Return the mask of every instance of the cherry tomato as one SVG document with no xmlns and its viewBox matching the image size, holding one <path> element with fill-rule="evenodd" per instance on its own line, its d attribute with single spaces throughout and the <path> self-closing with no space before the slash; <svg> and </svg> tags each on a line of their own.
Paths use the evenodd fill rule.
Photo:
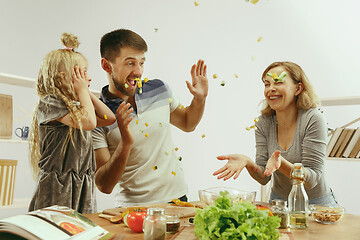
<svg viewBox="0 0 360 240">
<path fill-rule="evenodd" d="M 126 220 L 128 227 L 133 231 L 138 233 L 143 232 L 143 222 L 146 216 L 147 216 L 147 212 L 145 211 L 132 211 L 127 215 Z"/>
</svg>

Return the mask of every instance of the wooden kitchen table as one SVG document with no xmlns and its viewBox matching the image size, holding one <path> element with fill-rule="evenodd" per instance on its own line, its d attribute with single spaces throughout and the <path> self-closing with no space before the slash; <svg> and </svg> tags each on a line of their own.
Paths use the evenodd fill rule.
<svg viewBox="0 0 360 240">
<path fill-rule="evenodd" d="M 356 240 L 360 239 L 360 216 L 354 215 L 346 214 L 337 223 L 328 225 L 321 224 L 313 221 L 309 221 L 309 226 L 306 230 L 302 230 L 286 229 L 288 230 L 281 229 L 280 232 L 290 232 L 294 240 L 352 240 L 352 239 Z M 134 233 L 127 227 L 123 223 L 119 224 L 111 224 L 108 220 L 98 217 L 99 213 L 93 214 L 86 214 L 85 216 L 94 222 L 110 232 L 116 233 L 114 240 L 127 239 L 131 240 L 144 239 L 143 234 L 141 233 Z M 167 234 L 166 239 L 191 240 L 196 239 L 195 235 L 191 233 L 192 228 L 188 218 L 182 218 L 181 221 L 181 226 L 185 226 L 184 232 L 186 229 L 189 233 L 186 237 L 185 234 L 179 234 L 176 237 L 175 234 Z"/>
</svg>

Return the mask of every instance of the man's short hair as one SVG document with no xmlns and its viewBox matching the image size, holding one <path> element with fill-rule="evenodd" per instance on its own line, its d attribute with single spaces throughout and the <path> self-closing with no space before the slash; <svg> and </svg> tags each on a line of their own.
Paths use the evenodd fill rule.
<svg viewBox="0 0 360 240">
<path fill-rule="evenodd" d="M 118 57 L 120 53 L 120 49 L 124 47 L 130 47 L 140 51 L 147 52 L 147 45 L 145 41 L 141 36 L 134 32 L 130 30 L 126 29 L 119 29 L 113 31 L 106 34 L 101 38 L 100 44 L 100 48 L 101 58 L 105 58 L 111 62 L 115 61 L 116 57 Z"/>
</svg>

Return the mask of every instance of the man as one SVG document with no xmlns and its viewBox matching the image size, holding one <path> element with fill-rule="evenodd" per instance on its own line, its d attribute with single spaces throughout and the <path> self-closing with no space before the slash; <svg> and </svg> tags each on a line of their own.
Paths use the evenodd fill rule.
<svg viewBox="0 0 360 240">
<path fill-rule="evenodd" d="M 100 191 L 106 193 L 111 193 L 117 184 L 121 187 L 116 195 L 116 201 L 119 206 L 164 202 L 168 202 L 175 198 L 186 201 L 187 186 L 184 179 L 184 175 L 171 138 L 171 124 L 186 132 L 190 132 L 194 130 L 200 121 L 204 112 L 205 102 L 208 92 L 208 81 L 206 75 L 206 66 L 203 60 L 199 60 L 191 69 L 192 83 L 186 82 L 188 88 L 193 97 L 191 104 L 185 108 L 181 105 L 168 85 L 160 80 L 141 80 L 144 67 L 147 45 L 143 38 L 134 32 L 126 29 L 119 29 L 106 34 L 101 39 L 100 46 L 102 67 L 107 73 L 109 84 L 102 89 L 101 99 L 117 115 L 117 122 L 110 126 L 94 129 L 93 135 L 95 154 L 97 166 L 95 177 L 96 184 Z"/>
</svg>

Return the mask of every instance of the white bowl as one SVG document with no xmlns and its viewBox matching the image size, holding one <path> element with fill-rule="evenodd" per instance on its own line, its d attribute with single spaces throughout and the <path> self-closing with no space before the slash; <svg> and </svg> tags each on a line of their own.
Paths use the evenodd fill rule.
<svg viewBox="0 0 360 240">
<path fill-rule="evenodd" d="M 247 201 L 252 203 L 255 201 L 256 195 L 256 191 L 246 191 L 232 188 L 214 187 L 212 188 L 205 189 L 203 190 L 199 190 L 199 196 L 200 200 L 203 204 L 208 205 L 214 204 L 215 199 L 216 199 L 220 196 L 220 192 L 227 191 L 230 195 L 231 199 L 231 203 Z"/>
</svg>

